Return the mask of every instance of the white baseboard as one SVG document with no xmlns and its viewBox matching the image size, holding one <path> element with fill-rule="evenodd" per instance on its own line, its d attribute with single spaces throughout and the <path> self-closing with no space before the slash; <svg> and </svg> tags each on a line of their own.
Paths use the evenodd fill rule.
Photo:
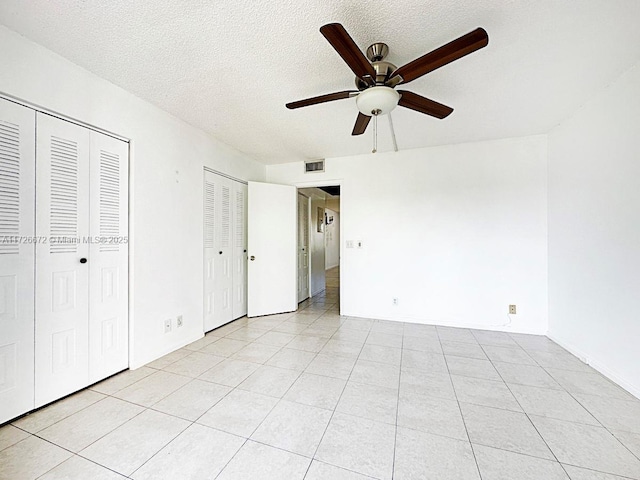
<svg viewBox="0 0 640 480">
<path fill-rule="evenodd" d="M 158 354 L 154 354 L 147 358 L 140 360 L 134 359 L 132 361 L 130 357 L 129 369 L 134 370 L 143 366 L 155 360 L 160 358 L 165 355 L 179 349 L 204 337 L 204 332 L 198 332 L 185 340 L 177 344 L 166 347 Z"/>
<path fill-rule="evenodd" d="M 551 333 L 547 333 L 547 337 L 571 353 L 603 375 L 636 397 L 640 399 L 640 385 L 628 379 L 623 375 L 614 370 L 611 369 L 600 359 L 590 356 L 585 352 L 571 343 Z"/>
</svg>

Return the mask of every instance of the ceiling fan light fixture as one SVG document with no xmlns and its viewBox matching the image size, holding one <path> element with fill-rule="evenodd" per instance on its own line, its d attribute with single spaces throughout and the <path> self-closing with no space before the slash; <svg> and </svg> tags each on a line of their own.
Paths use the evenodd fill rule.
<svg viewBox="0 0 640 480">
<path fill-rule="evenodd" d="M 390 87 L 384 86 L 375 86 L 366 89 L 359 93 L 356 99 L 356 103 L 357 107 L 361 113 L 368 116 L 377 115 L 384 115 L 389 113 L 397 106 L 400 99 L 400 95 L 397 91 Z"/>
</svg>

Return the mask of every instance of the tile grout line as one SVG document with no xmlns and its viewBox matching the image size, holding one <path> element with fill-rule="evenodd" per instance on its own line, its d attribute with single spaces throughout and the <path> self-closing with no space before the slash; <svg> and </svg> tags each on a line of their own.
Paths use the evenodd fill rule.
<svg viewBox="0 0 640 480">
<path fill-rule="evenodd" d="M 444 349 L 442 349 L 442 340 L 436 326 L 436 333 L 440 346 L 443 351 L 443 356 L 449 377 L 452 389 L 454 393 L 462 421 L 465 429 L 476 467 L 476 471 L 478 472 L 479 479 L 482 480 L 482 474 L 480 470 L 477 458 L 473 444 L 471 441 L 462 410 L 455 386 L 451 377 L 451 374 L 447 360 L 446 355 L 444 355 Z"/>
<path fill-rule="evenodd" d="M 303 478 L 304 479 L 308 474 L 311 466 L 313 462 L 316 458 L 317 453 L 323 440 L 336 412 L 341 399 L 346 389 L 350 379 L 353 371 L 357 363 L 363 348 L 370 333 L 370 328 L 364 341 L 362 345 L 353 365 L 346 380 L 341 392 L 336 402 L 326 426 L 313 454 L 312 459 Z"/>
</svg>

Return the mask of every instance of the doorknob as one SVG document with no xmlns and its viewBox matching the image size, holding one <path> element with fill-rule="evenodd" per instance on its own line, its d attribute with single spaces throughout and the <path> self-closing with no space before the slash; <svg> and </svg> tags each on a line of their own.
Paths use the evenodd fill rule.
<svg viewBox="0 0 640 480">
<path fill-rule="evenodd" d="M 87 263 L 87 258 L 81 258 L 80 261 L 81 264 L 83 264 Z"/>
<path fill-rule="evenodd" d="M 255 260 L 255 256 L 250 256 L 250 260 L 253 261 Z"/>
</svg>

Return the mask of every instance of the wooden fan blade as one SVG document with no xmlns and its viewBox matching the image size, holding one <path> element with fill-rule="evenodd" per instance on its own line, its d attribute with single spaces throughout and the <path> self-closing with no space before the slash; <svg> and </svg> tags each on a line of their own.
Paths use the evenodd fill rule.
<svg viewBox="0 0 640 480">
<path fill-rule="evenodd" d="M 359 112 L 358 116 L 355 123 L 352 133 L 352 135 L 359 135 L 363 134 L 366 130 L 369 123 L 371 119 L 371 117 L 363 114 Z"/>
<path fill-rule="evenodd" d="M 401 77 L 401 81 L 396 83 L 407 83 L 416 79 L 428 73 L 484 47 L 488 44 L 488 34 L 484 29 L 479 28 L 471 32 L 395 70 L 390 76 L 390 80 L 396 77 Z"/>
<path fill-rule="evenodd" d="M 399 91 L 401 97 L 398 103 L 398 105 L 435 117 L 441 119 L 445 118 L 453 112 L 453 109 L 449 107 L 409 91 Z"/>
<path fill-rule="evenodd" d="M 338 92 L 319 96 L 293 102 L 286 104 L 287 109 L 294 109 L 298 108 L 317 104 L 341 99 L 345 99 L 357 94 L 357 91 L 341 91 L 343 92 Z"/>
<path fill-rule="evenodd" d="M 333 23 L 321 26 L 320 31 L 323 35 L 352 70 L 356 76 L 364 80 L 370 79 L 370 82 L 375 82 L 376 72 L 374 68 L 341 24 L 337 23 Z"/>
</svg>

